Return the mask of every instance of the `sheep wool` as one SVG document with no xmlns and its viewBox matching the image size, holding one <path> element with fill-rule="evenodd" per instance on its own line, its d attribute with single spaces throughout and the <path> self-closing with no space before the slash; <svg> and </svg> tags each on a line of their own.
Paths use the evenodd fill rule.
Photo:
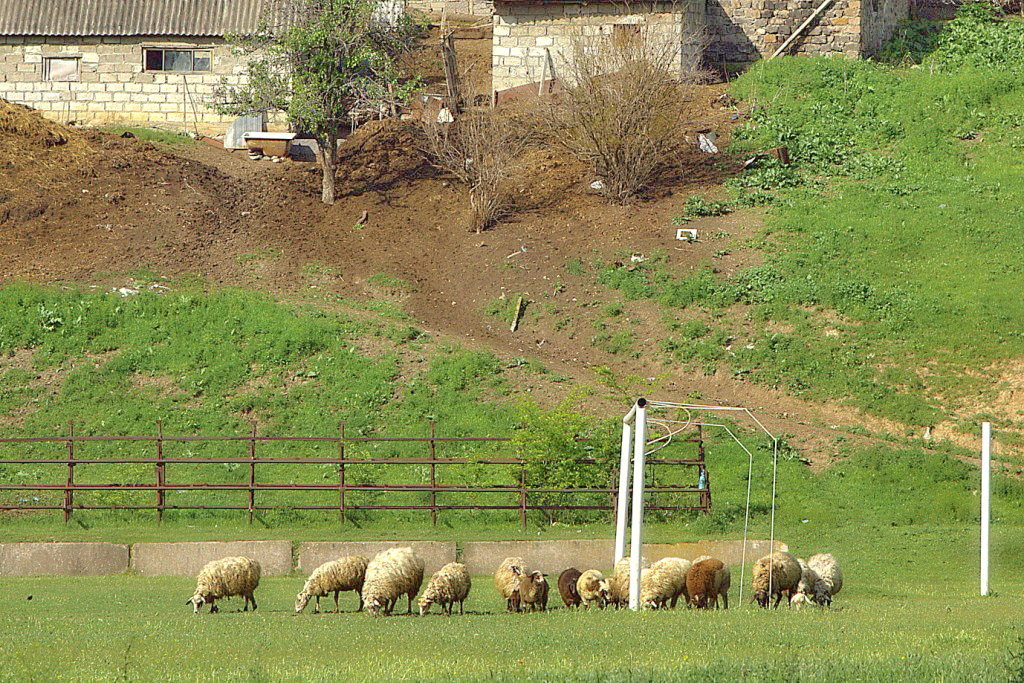
<svg viewBox="0 0 1024 683">
<path fill-rule="evenodd" d="M 728 609 L 728 593 L 731 583 L 731 573 L 727 566 L 720 560 L 708 557 L 694 562 L 688 571 L 686 576 L 687 594 L 690 603 L 695 607 L 703 609 L 717 608 L 719 596 L 721 597 L 724 609 Z"/>
<path fill-rule="evenodd" d="M 615 565 L 612 575 L 608 580 L 610 595 L 610 602 L 617 607 L 624 607 L 628 605 L 629 601 L 630 565 L 630 556 L 625 556 Z M 641 570 L 649 565 L 643 557 L 641 559 Z"/>
<path fill-rule="evenodd" d="M 546 575 L 539 571 L 533 571 L 527 576 L 520 577 L 519 593 L 521 609 L 533 611 L 538 610 L 545 611 L 547 606 L 549 587 L 546 579 Z"/>
<path fill-rule="evenodd" d="M 812 601 L 815 585 L 818 579 L 817 574 L 810 568 L 805 560 L 801 558 L 796 558 L 801 570 L 801 577 L 794 593 L 790 599 L 790 606 L 797 608 Z"/>
<path fill-rule="evenodd" d="M 824 606 L 830 606 L 833 597 L 840 592 L 843 586 L 843 575 L 837 559 L 832 554 L 826 553 L 811 555 L 807 563 L 817 576 L 814 588 L 814 602 Z"/>
<path fill-rule="evenodd" d="M 314 570 L 296 597 L 295 610 L 298 613 L 303 611 L 311 598 L 315 598 L 314 613 L 320 612 L 320 598 L 333 592 L 336 614 L 339 610 L 339 593 L 343 591 L 355 591 L 359 597 L 359 606 L 357 612 L 363 609 L 362 591 L 368 562 L 367 558 L 359 556 L 347 556 L 323 564 Z"/>
<path fill-rule="evenodd" d="M 776 552 L 758 559 L 753 568 L 753 596 L 760 606 L 767 607 L 772 597 L 776 597 L 775 608 L 784 597 L 791 598 L 795 592 L 802 574 L 800 565 L 796 557 L 787 552 Z"/>
<path fill-rule="evenodd" d="M 658 609 L 668 606 L 675 607 L 679 596 L 686 594 L 686 576 L 691 564 L 688 560 L 680 558 L 663 558 L 641 572 L 640 589 L 640 602 L 646 609 Z"/>
<path fill-rule="evenodd" d="M 210 613 L 215 613 L 220 610 L 216 605 L 216 600 L 241 595 L 245 600 L 243 611 L 247 611 L 250 602 L 254 611 L 258 608 L 253 593 L 258 586 L 261 574 L 261 565 L 256 561 L 246 557 L 230 557 L 219 560 L 212 561 L 205 565 L 198 575 L 195 594 L 186 602 L 193 605 L 194 613 L 199 613 L 202 604 L 210 604 Z"/>
<path fill-rule="evenodd" d="M 407 595 L 409 604 L 408 613 L 412 613 L 412 602 L 419 590 L 423 580 L 424 570 L 424 561 L 409 547 L 400 547 L 385 550 L 377 554 L 368 564 L 363 585 L 362 596 L 368 612 L 374 616 L 390 614 L 401 595 Z"/>
<path fill-rule="evenodd" d="M 558 582 L 558 589 L 563 601 L 568 608 L 579 607 L 582 602 L 577 587 L 577 582 L 582 573 L 581 571 L 575 568 L 570 568 L 565 570 L 559 575 Z"/>
<path fill-rule="evenodd" d="M 465 564 L 453 562 L 445 565 L 432 575 L 423 594 L 419 599 L 420 615 L 425 615 L 429 610 L 432 604 L 438 604 L 444 614 L 451 615 L 454 603 L 458 602 L 460 607 L 460 614 L 464 613 L 463 604 L 469 593 L 471 586 L 471 579 Z"/>
<path fill-rule="evenodd" d="M 584 607 L 589 609 L 591 602 L 596 602 L 600 608 L 604 608 L 609 601 L 610 591 L 608 581 L 605 579 L 600 571 L 591 569 L 583 572 L 577 581 L 577 591 Z"/>
<path fill-rule="evenodd" d="M 494 585 L 498 592 L 506 601 L 508 611 L 519 611 L 520 602 L 518 590 L 520 577 L 527 575 L 523 558 L 519 557 L 508 557 L 501 563 L 494 576 Z"/>
</svg>

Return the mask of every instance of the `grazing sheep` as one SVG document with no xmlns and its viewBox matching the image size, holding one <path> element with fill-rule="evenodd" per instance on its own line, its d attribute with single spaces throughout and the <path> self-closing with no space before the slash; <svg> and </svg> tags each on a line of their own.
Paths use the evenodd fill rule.
<svg viewBox="0 0 1024 683">
<path fill-rule="evenodd" d="M 625 556 L 614 567 L 612 576 L 608 579 L 610 594 L 610 602 L 617 607 L 626 607 L 629 603 L 630 565 L 630 556 Z M 645 559 L 641 557 L 641 570 L 648 566 Z"/>
<path fill-rule="evenodd" d="M 295 613 L 303 612 L 311 597 L 315 598 L 314 613 L 320 612 L 320 598 L 333 592 L 335 605 L 335 613 L 339 613 L 339 592 L 353 590 L 359 598 L 359 606 L 357 611 L 361 611 L 363 607 L 362 591 L 368 560 L 360 556 L 346 556 L 337 560 L 326 562 L 313 571 L 300 592 L 296 596 Z"/>
<path fill-rule="evenodd" d="M 506 601 L 508 611 L 518 612 L 520 608 L 519 585 L 519 579 L 526 574 L 524 560 L 520 557 L 507 557 L 500 565 L 494 576 L 494 585 L 498 592 Z"/>
<path fill-rule="evenodd" d="M 807 562 L 810 569 L 818 576 L 814 586 L 814 601 L 823 606 L 830 606 L 833 597 L 841 591 L 843 584 L 843 575 L 837 559 L 832 554 L 824 553 L 811 556 Z"/>
<path fill-rule="evenodd" d="M 776 598 L 774 608 L 778 606 L 783 597 L 791 598 L 796 590 L 802 574 L 800 565 L 795 556 L 787 552 L 776 552 L 758 559 L 753 568 L 753 599 L 762 607 L 767 607 L 772 597 Z"/>
<path fill-rule="evenodd" d="M 362 596 L 368 612 L 373 616 L 390 615 L 400 595 L 408 595 L 408 613 L 412 612 L 412 602 L 419 590 L 423 580 L 424 570 L 424 561 L 409 547 L 400 547 L 385 550 L 377 554 L 368 564 L 362 592 Z"/>
<path fill-rule="evenodd" d="M 796 558 L 801 570 L 801 577 L 794 593 L 790 599 L 790 606 L 799 609 L 802 605 L 807 604 L 813 601 L 814 586 L 818 580 L 816 572 L 808 566 L 807 562 L 801 558 Z"/>
<path fill-rule="evenodd" d="M 691 605 L 700 609 L 710 609 L 718 607 L 718 600 L 721 596 L 724 609 L 728 609 L 728 593 L 731 583 L 731 574 L 729 568 L 720 560 L 708 557 L 694 562 L 686 574 L 687 595 Z"/>
<path fill-rule="evenodd" d="M 455 602 L 460 604 L 460 615 L 464 613 L 463 604 L 471 588 L 471 580 L 468 570 L 464 564 L 453 562 L 445 565 L 431 576 L 423 595 L 419 598 L 420 616 L 425 615 L 434 603 L 440 605 L 442 612 L 450 616 Z"/>
<path fill-rule="evenodd" d="M 591 602 L 596 602 L 602 610 L 608 604 L 610 597 L 609 584 L 600 571 L 591 569 L 582 573 L 577 581 L 577 591 L 584 607 L 589 609 Z"/>
<path fill-rule="evenodd" d="M 520 598 L 521 609 L 525 611 L 528 608 L 532 611 L 538 610 L 545 611 L 547 606 L 549 587 L 545 577 L 548 576 L 539 571 L 533 571 L 527 576 L 520 577 L 520 583 L 518 591 Z"/>
<path fill-rule="evenodd" d="M 254 611 L 258 608 L 253 593 L 258 586 L 261 574 L 261 567 L 258 562 L 246 557 L 230 557 L 219 560 L 212 561 L 205 565 L 197 577 L 197 585 L 194 595 L 186 602 L 193 605 L 194 613 L 199 613 L 202 604 L 210 604 L 210 613 L 215 613 L 219 611 L 215 600 L 235 596 L 243 596 L 245 600 L 243 611 L 247 611 L 250 601 Z"/>
<path fill-rule="evenodd" d="M 577 568 L 570 568 L 563 571 L 560 575 L 558 581 L 558 588 L 563 601 L 568 608 L 577 607 L 581 605 L 582 601 L 577 588 L 577 582 L 582 573 Z"/>
<path fill-rule="evenodd" d="M 641 572 L 640 591 L 640 602 L 646 609 L 659 609 L 670 605 L 674 608 L 680 595 L 686 595 L 686 576 L 691 564 L 688 560 L 677 558 L 663 558 Z M 688 602 L 688 597 L 684 600 Z"/>
</svg>

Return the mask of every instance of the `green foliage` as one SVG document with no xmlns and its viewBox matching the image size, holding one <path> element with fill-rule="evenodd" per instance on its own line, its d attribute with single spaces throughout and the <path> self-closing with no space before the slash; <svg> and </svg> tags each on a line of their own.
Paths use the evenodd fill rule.
<svg viewBox="0 0 1024 683">
<path fill-rule="evenodd" d="M 384 273 L 377 273 L 367 277 L 366 283 L 377 286 L 387 290 L 402 292 L 415 291 L 415 286 L 406 280 L 397 276 Z"/>
<path fill-rule="evenodd" d="M 691 196 L 686 201 L 684 205 L 684 215 L 673 220 L 675 224 L 682 224 L 691 220 L 696 217 L 713 216 L 721 216 L 732 212 L 732 208 L 729 202 L 717 200 L 710 200 L 695 196 Z"/>
<path fill-rule="evenodd" d="M 953 70 L 965 67 L 991 67 L 1008 70 L 1019 70 L 1024 62 L 1024 28 L 1018 22 L 1008 22 L 1001 19 L 998 9 L 990 2 L 971 2 L 960 7 L 954 20 L 947 23 L 937 37 L 935 50 L 930 61 L 944 70 Z"/>
<path fill-rule="evenodd" d="M 142 127 L 122 126 L 105 126 L 100 130 L 117 136 L 121 136 L 128 132 L 137 139 L 144 141 L 173 146 L 195 145 L 196 141 L 192 136 L 159 129 Z"/>
<path fill-rule="evenodd" d="M 537 488 L 603 488 L 613 486 L 615 466 L 618 460 L 618 428 L 615 420 L 593 420 L 576 411 L 577 396 L 571 395 L 549 410 L 544 410 L 531 400 L 518 405 L 519 428 L 513 436 L 512 445 L 517 456 L 526 462 L 526 485 Z M 556 493 L 534 494 L 534 499 L 552 505 L 581 504 L 603 504 L 601 494 L 579 495 Z M 572 512 L 546 511 L 545 516 L 552 522 L 578 521 L 595 518 L 595 514 L 584 511 Z"/>
<path fill-rule="evenodd" d="M 940 29 L 944 26 L 944 22 L 912 19 L 901 22 L 895 29 L 893 34 L 875 57 L 883 63 L 901 66 L 911 64 L 919 64 L 937 48 Z"/>
<path fill-rule="evenodd" d="M 566 272 L 571 275 L 578 276 L 584 276 L 587 272 L 587 268 L 582 259 L 578 258 L 573 258 L 566 261 L 565 266 Z"/>
</svg>

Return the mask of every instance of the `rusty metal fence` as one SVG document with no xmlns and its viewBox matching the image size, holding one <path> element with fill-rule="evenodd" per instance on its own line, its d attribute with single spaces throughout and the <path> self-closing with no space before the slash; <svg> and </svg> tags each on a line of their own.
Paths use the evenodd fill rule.
<svg viewBox="0 0 1024 683">
<path fill-rule="evenodd" d="M 615 510 L 615 488 L 549 488 L 528 486 L 526 462 L 514 457 L 451 458 L 438 456 L 438 448 L 447 444 L 482 445 L 508 443 L 505 437 L 438 437 L 433 422 L 426 437 L 348 437 L 341 422 L 337 436 L 261 437 L 255 425 L 247 436 L 180 436 L 164 434 L 161 422 L 153 436 L 77 436 L 72 422 L 65 436 L 0 438 L 0 465 L 57 466 L 66 472 L 64 483 L 41 483 L 15 484 L 0 480 L 0 492 L 51 494 L 51 502 L 37 498 L 12 501 L 0 495 L 0 511 L 61 511 L 67 523 L 75 510 L 153 510 L 161 522 L 167 510 L 231 510 L 247 512 L 250 524 L 256 512 L 281 509 L 337 512 L 342 523 L 354 510 L 428 510 L 435 526 L 440 511 L 463 510 L 495 510 L 518 511 L 521 524 L 526 528 L 528 511 Z M 695 444 L 695 457 L 683 459 L 657 458 L 646 461 L 651 466 L 679 466 L 696 468 L 703 473 L 702 486 L 656 485 L 645 490 L 651 496 L 645 510 L 710 512 L 711 496 L 702 435 L 698 428 L 695 436 L 681 442 Z M 462 465 L 505 466 L 518 474 L 516 483 L 497 485 L 445 485 L 438 483 L 438 467 Z M 390 467 L 398 465 L 426 466 L 425 484 L 362 484 L 346 482 L 346 470 L 358 466 Z M 258 469 L 271 465 L 325 466 L 337 469 L 335 483 L 266 482 L 256 476 Z M 169 481 L 168 470 L 181 465 L 221 465 L 246 468 L 246 481 L 220 483 Z M 152 466 L 152 483 L 84 483 L 76 480 L 76 472 L 97 466 L 124 465 Z M 169 444 L 239 444 L 245 447 L 245 457 L 167 457 L 164 450 Z M 334 457 L 259 457 L 258 448 L 272 443 L 297 445 L 324 444 L 331 445 Z M 154 496 L 149 504 L 90 504 L 75 500 L 76 492 L 150 492 Z M 81 457 L 83 444 L 144 444 L 152 457 Z M 370 457 L 350 454 L 353 446 L 372 444 L 381 446 L 422 445 L 424 457 Z M 169 495 L 190 492 L 236 492 L 245 496 L 242 503 L 213 505 L 169 501 Z M 422 503 L 410 504 L 352 502 L 351 493 L 425 493 Z M 304 505 L 262 503 L 257 495 L 269 492 L 310 492 L 329 502 Z M 8 457 L 10 448 L 31 445 L 53 446 L 62 453 L 61 457 Z M 693 504 L 672 504 L 657 502 L 664 494 L 693 494 Z M 590 497 L 590 502 L 551 503 L 543 494 Z M 482 494 L 504 494 L 506 503 L 475 502 L 467 497 Z M 591 494 L 600 494 L 604 502 L 596 505 Z M 580 460 L 584 463 L 597 464 L 592 460 Z"/>
</svg>

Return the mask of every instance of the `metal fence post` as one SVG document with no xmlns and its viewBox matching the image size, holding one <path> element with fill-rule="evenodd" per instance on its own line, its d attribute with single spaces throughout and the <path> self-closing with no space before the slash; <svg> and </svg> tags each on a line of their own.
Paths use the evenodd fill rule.
<svg viewBox="0 0 1024 683">
<path fill-rule="evenodd" d="M 73 500 L 74 472 L 74 422 L 69 420 L 68 427 L 68 431 L 67 450 L 68 454 L 67 467 L 68 465 L 66 487 L 64 493 L 64 519 L 65 523 L 69 522 L 72 514 Z"/>
<path fill-rule="evenodd" d="M 338 455 L 339 459 L 338 463 L 339 471 L 339 503 L 340 523 L 346 524 L 346 494 L 345 471 L 345 422 L 340 420 L 339 425 Z"/>
<path fill-rule="evenodd" d="M 155 469 L 157 489 L 157 515 L 158 523 L 162 522 L 165 505 L 165 467 L 163 451 L 163 443 L 162 420 L 157 420 L 157 439 L 156 443 L 157 457 L 157 461 L 155 465 Z"/>
<path fill-rule="evenodd" d="M 520 483 L 520 499 L 519 503 L 520 519 L 521 525 L 524 530 L 527 528 L 527 509 L 526 486 L 526 466 L 525 462 L 521 462 Z"/>
<path fill-rule="evenodd" d="M 429 449 L 431 461 L 430 466 L 430 483 L 431 489 L 430 494 L 431 516 L 433 526 L 437 525 L 437 516 L 436 495 L 437 491 L 436 484 L 436 449 L 435 434 L 436 426 L 435 421 L 431 420 L 430 425 L 430 434 Z"/>
<path fill-rule="evenodd" d="M 256 457 L 255 452 L 256 446 L 257 426 L 255 421 L 252 426 L 252 436 L 249 447 L 250 466 L 248 496 L 248 521 L 251 526 L 254 515 L 255 491 Z"/>
</svg>

